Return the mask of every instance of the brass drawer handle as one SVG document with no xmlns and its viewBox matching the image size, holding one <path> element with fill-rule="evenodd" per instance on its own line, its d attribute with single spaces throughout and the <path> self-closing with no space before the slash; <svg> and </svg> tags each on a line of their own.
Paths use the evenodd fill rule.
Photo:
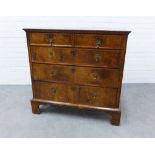
<svg viewBox="0 0 155 155">
<path fill-rule="evenodd" d="M 54 76 L 56 75 L 56 71 L 55 70 L 51 70 L 50 73 L 53 77 Z"/>
<path fill-rule="evenodd" d="M 99 47 L 101 45 L 102 41 L 100 38 L 96 38 L 96 46 Z"/>
<path fill-rule="evenodd" d="M 92 92 L 92 98 L 95 99 L 96 99 L 97 95 L 97 93 L 96 92 Z"/>
<path fill-rule="evenodd" d="M 51 44 L 54 40 L 53 39 L 53 35 L 52 34 L 48 34 L 48 42 Z"/>
<path fill-rule="evenodd" d="M 94 102 L 96 100 L 97 94 L 96 92 L 93 92 L 89 95 L 91 96 L 87 96 L 89 97 L 87 98 L 89 102 Z"/>
<path fill-rule="evenodd" d="M 54 57 L 55 55 L 54 51 L 49 51 L 48 53 L 49 57 Z"/>
<path fill-rule="evenodd" d="M 95 81 L 96 80 L 98 79 L 98 75 L 96 73 L 92 73 L 91 75 Z"/>
<path fill-rule="evenodd" d="M 100 54 L 96 54 L 95 56 L 95 60 L 96 62 L 100 62 L 101 60 L 101 55 Z"/>
<path fill-rule="evenodd" d="M 51 88 L 51 94 L 54 95 L 56 94 L 56 88 Z"/>
</svg>

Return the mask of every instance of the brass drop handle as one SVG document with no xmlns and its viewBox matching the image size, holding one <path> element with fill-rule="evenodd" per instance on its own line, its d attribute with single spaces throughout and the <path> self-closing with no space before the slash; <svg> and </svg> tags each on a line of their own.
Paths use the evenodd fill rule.
<svg viewBox="0 0 155 155">
<path fill-rule="evenodd" d="M 56 94 L 56 88 L 51 88 L 51 94 L 54 95 Z"/>
<path fill-rule="evenodd" d="M 100 38 L 96 38 L 96 46 L 99 47 L 101 45 L 102 41 Z"/>
<path fill-rule="evenodd" d="M 54 57 L 55 55 L 54 51 L 49 51 L 48 53 L 49 57 Z"/>
<path fill-rule="evenodd" d="M 54 40 L 53 39 L 53 35 L 52 34 L 48 34 L 48 41 L 51 45 Z"/>
<path fill-rule="evenodd" d="M 98 75 L 96 73 L 92 73 L 92 76 L 94 80 L 97 80 L 98 79 Z"/>
<path fill-rule="evenodd" d="M 95 57 L 95 61 L 97 62 L 101 61 L 101 55 L 100 54 L 96 54 Z"/>
<path fill-rule="evenodd" d="M 97 95 L 97 93 L 96 92 L 92 92 L 92 98 L 95 99 L 96 99 Z"/>
<path fill-rule="evenodd" d="M 93 102 L 96 98 L 97 97 L 97 93 L 95 91 L 91 93 L 89 97 L 88 95 L 88 100 L 89 102 Z"/>
<path fill-rule="evenodd" d="M 53 77 L 54 76 L 56 75 L 56 71 L 55 70 L 51 70 L 50 73 Z"/>
</svg>

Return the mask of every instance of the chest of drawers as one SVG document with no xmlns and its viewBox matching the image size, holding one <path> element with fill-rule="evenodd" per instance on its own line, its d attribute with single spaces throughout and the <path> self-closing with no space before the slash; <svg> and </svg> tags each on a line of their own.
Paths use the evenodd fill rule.
<svg viewBox="0 0 155 155">
<path fill-rule="evenodd" d="M 74 30 L 40 29 L 24 29 L 26 32 L 30 66 L 33 95 L 33 99 L 31 100 L 32 110 L 33 113 L 40 113 L 39 105 L 44 104 L 53 104 L 88 109 L 96 109 L 105 111 L 111 115 L 111 123 L 114 125 L 119 125 L 121 113 L 120 108 L 120 98 L 124 65 L 127 41 L 129 31 L 115 31 L 93 30 Z"/>
</svg>

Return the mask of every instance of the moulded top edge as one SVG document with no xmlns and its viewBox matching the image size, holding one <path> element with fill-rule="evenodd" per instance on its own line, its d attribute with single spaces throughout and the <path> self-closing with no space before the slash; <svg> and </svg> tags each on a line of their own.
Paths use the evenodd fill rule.
<svg viewBox="0 0 155 155">
<path fill-rule="evenodd" d="M 63 31 L 61 32 L 66 31 L 73 32 L 77 32 L 81 33 L 79 32 L 84 33 L 94 33 L 92 32 L 97 33 L 107 33 L 111 34 L 109 33 L 116 34 L 129 34 L 131 31 L 114 30 L 110 30 L 106 29 L 108 30 L 103 29 L 105 30 L 101 29 L 45 29 L 31 28 L 24 28 L 22 29 L 26 32 L 58 32 Z"/>
</svg>

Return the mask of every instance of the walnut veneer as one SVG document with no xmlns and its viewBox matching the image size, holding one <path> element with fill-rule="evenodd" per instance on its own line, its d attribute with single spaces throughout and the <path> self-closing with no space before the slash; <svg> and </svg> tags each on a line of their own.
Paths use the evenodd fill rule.
<svg viewBox="0 0 155 155">
<path fill-rule="evenodd" d="M 32 110 L 33 113 L 40 113 L 39 105 L 44 104 L 52 104 L 68 106 L 80 108 L 95 109 L 102 110 L 109 113 L 112 116 L 111 123 L 119 126 L 121 113 L 120 108 L 120 98 L 124 65 L 126 49 L 127 38 L 130 31 L 115 31 L 93 30 L 76 30 L 42 29 L 23 29 L 26 31 L 31 75 L 33 94 L 33 99 L 31 100 Z"/>
</svg>

